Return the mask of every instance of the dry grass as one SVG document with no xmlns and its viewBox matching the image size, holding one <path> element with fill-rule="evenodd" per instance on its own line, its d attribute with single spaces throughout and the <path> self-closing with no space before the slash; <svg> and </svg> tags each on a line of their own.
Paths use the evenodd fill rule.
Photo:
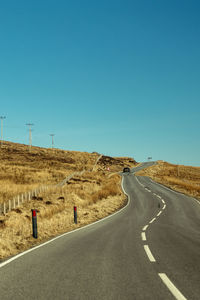
<svg viewBox="0 0 200 300">
<path fill-rule="evenodd" d="M 145 176 L 149 176 L 150 177 L 154 180 L 171 188 L 175 190 L 196 198 L 200 200 L 200 167 L 195 167 L 180 165 L 176 165 L 165 162 L 163 162 L 159 161 L 157 165 L 154 165 L 146 169 L 137 172 L 137 175 Z"/>
<path fill-rule="evenodd" d="M 89 170 L 92 168 L 99 154 L 92 154 L 84 152 L 66 151 L 55 149 L 48 149 L 36 147 L 32 147 L 32 151 L 30 153 L 28 146 L 14 143 L 4 142 L 3 146 L 0 150 L 0 183 L 1 187 L 0 192 L 0 203 L 1 203 L 10 199 L 21 193 L 23 193 L 45 184 L 55 184 L 61 181 L 71 173 L 75 171 L 79 171 L 84 169 Z"/>
<path fill-rule="evenodd" d="M 34 147 L 30 154 L 27 146 L 8 142 L 0 150 L 0 182 L 1 186 L 0 197 L 0 202 L 5 201 L 11 197 L 23 192 L 28 191 L 40 185 L 47 184 L 55 184 L 61 181 L 75 171 L 87 170 L 80 176 L 74 177 L 66 184 L 62 187 L 53 187 L 33 198 L 19 207 L 9 212 L 4 215 L 0 216 L 0 258 L 2 259 L 18 253 L 52 237 L 62 233 L 67 232 L 104 217 L 112 213 L 122 207 L 126 203 L 126 198 L 121 190 L 120 176 L 114 172 L 120 171 L 126 166 L 132 167 L 137 164 L 133 159 L 127 158 L 112 158 L 104 156 L 99 160 L 95 168 L 95 171 L 91 171 L 100 154 L 92 153 L 46 149 Z M 38 213 L 38 238 L 37 240 L 32 237 L 32 230 L 31 209 L 37 209 Z M 77 206 L 78 212 L 78 224 L 74 224 L 73 217 L 73 205 Z M 107 169 L 109 165 L 109 172 Z"/>
<path fill-rule="evenodd" d="M 96 172 L 92 175 L 86 172 L 81 176 L 70 180 L 70 182 L 63 187 L 59 187 L 50 189 L 44 194 L 42 193 L 30 201 L 24 204 L 23 206 L 11 211 L 4 216 L 0 216 L 0 258 L 4 258 L 13 255 L 50 238 L 64 232 L 70 231 L 76 228 L 90 223 L 112 213 L 124 205 L 127 200 L 121 190 L 120 181 L 120 176 L 116 174 L 110 177 L 102 172 Z M 33 239 L 31 230 L 31 209 L 35 208 L 38 212 L 38 232 L 39 236 L 37 240 Z M 74 224 L 73 217 L 73 206 L 77 206 L 78 214 L 78 225 Z"/>
</svg>

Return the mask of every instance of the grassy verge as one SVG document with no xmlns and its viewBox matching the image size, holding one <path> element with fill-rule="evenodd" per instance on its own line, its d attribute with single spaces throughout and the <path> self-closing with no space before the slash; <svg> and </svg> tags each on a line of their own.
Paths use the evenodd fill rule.
<svg viewBox="0 0 200 300">
<path fill-rule="evenodd" d="M 195 167 L 180 165 L 171 164 L 166 162 L 158 162 L 158 164 L 147 168 L 136 173 L 136 175 L 143 176 L 148 176 L 157 182 L 165 185 L 175 190 L 190 196 L 194 197 L 200 201 L 200 167 Z"/>
<path fill-rule="evenodd" d="M 8 213 L 4 216 L 0 217 L 0 258 L 2 259 L 16 254 L 53 237 L 59 234 L 66 232 L 93 222 L 113 213 L 115 211 L 124 206 L 127 200 L 121 189 L 121 179 L 119 175 L 115 174 L 110 177 L 103 172 L 94 172 L 96 173 L 85 172 L 82 176 L 71 179 L 70 182 L 61 188 L 51 188 L 47 193 L 39 195 L 30 201 L 24 204 L 22 208 L 18 208 Z M 32 237 L 32 230 L 31 209 L 35 208 L 38 212 L 38 238 L 37 240 Z M 77 206 L 78 216 L 78 225 L 74 224 L 73 215 L 73 205 Z"/>
<path fill-rule="evenodd" d="M 42 185 L 54 185 L 54 186 L 32 198 L 27 202 L 5 214 L 0 216 L 0 259 L 4 259 L 10 256 L 14 255 L 62 233 L 67 232 L 100 219 L 112 213 L 126 204 L 126 198 L 121 189 L 121 177 L 116 173 L 122 171 L 125 166 L 133 167 L 137 164 L 134 159 L 123 157 L 114 158 L 98 154 L 97 152 L 92 153 L 33 147 L 30 153 L 28 146 L 8 142 L 4 142 L 3 146 L 0 150 L 0 181 L 1 187 L 0 194 L 0 203 L 5 202 L 13 197 L 36 188 Z M 32 238 L 32 228 L 31 209 L 37 209 L 38 223 L 38 239 Z M 86 170 L 83 174 L 72 178 L 68 183 L 61 187 L 55 186 L 76 171 Z M 73 206 L 77 206 L 78 214 L 78 224 L 74 224 L 73 215 Z"/>
</svg>

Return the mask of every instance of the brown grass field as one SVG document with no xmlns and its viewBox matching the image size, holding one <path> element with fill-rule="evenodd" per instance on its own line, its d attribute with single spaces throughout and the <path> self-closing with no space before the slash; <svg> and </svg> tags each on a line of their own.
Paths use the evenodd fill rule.
<svg viewBox="0 0 200 300">
<path fill-rule="evenodd" d="M 159 160 L 157 164 L 140 171 L 136 175 L 144 176 L 148 176 L 157 182 L 163 184 L 168 187 L 185 194 L 194 197 L 200 201 L 200 167 L 195 167 L 180 165 L 171 164 Z"/>
<path fill-rule="evenodd" d="M 62 181 L 75 171 L 86 170 L 81 176 L 76 175 L 66 184 L 61 187 L 54 186 L 32 198 L 31 200 L 5 214 L 0 216 L 0 260 L 16 254 L 60 234 L 88 224 L 100 219 L 112 213 L 126 204 L 126 198 L 121 189 L 121 177 L 116 173 L 122 170 L 126 166 L 132 167 L 137 165 L 134 159 L 128 158 L 115 158 L 103 156 L 99 159 L 97 165 L 95 163 L 101 154 L 73 151 L 67 151 L 56 149 L 49 149 L 33 147 L 30 153 L 28 146 L 9 142 L 5 142 L 0 150 L 0 204 L 21 193 L 26 192 L 45 184 L 51 184 L 55 185 Z M 38 227 L 38 239 L 32 238 L 32 230 L 31 209 L 37 209 Z M 77 206 L 78 216 L 78 224 L 74 224 L 73 215 L 73 206 Z"/>
</svg>

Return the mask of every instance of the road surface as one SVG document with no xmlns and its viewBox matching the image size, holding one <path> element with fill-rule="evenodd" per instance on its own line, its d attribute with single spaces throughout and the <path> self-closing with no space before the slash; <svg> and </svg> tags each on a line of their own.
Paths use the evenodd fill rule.
<svg viewBox="0 0 200 300">
<path fill-rule="evenodd" d="M 123 174 L 123 188 L 130 197 L 126 207 L 112 216 L 94 224 L 65 235 L 45 245 L 23 255 L 12 261 L 7 261 L 0 265 L 0 299 L 53 299 L 94 300 L 149 299 L 158 300 L 183 299 L 200 300 L 200 204 L 194 199 L 175 192 L 153 182 L 149 178 L 136 176 L 133 172 L 154 163 L 150 162 L 132 170 L 131 174 Z"/>
</svg>

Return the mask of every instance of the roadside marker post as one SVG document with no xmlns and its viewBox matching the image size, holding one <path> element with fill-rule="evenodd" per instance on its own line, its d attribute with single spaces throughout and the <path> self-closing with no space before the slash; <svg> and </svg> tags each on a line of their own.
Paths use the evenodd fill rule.
<svg viewBox="0 0 200 300">
<path fill-rule="evenodd" d="M 33 237 L 37 239 L 38 236 L 37 231 L 37 210 L 35 209 L 31 209 L 32 213 L 32 223 L 33 233 Z"/>
<path fill-rule="evenodd" d="M 77 208 L 78 207 L 74 206 L 74 223 L 77 224 Z"/>
</svg>

